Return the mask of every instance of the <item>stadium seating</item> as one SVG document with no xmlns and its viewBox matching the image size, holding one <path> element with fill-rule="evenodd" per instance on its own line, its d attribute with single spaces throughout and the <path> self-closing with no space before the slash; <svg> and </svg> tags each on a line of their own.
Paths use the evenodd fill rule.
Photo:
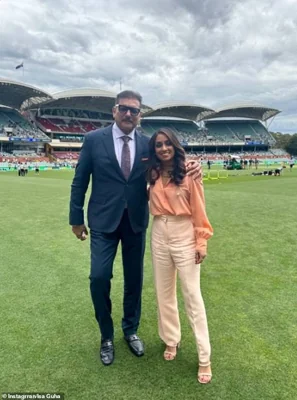
<svg viewBox="0 0 297 400">
<path fill-rule="evenodd" d="M 289 155 L 285 150 L 281 149 L 275 149 L 273 148 L 269 151 L 275 156 L 279 156 L 283 157 L 284 156 L 289 157 Z"/>
<path fill-rule="evenodd" d="M 60 128 L 47 119 L 43 118 L 41 118 L 37 117 L 36 120 L 37 124 L 41 126 L 39 127 L 45 131 L 49 130 L 55 132 L 61 132 Z"/>
<path fill-rule="evenodd" d="M 36 117 L 36 121 L 40 128 L 45 132 L 50 131 L 54 133 L 71 133 L 84 134 L 90 131 L 95 130 L 103 126 L 99 120 L 98 122 L 78 120 L 73 119 L 69 120 L 65 120 L 60 118 L 52 118 Z"/>
<path fill-rule="evenodd" d="M 143 119 L 141 122 L 141 127 L 143 132 L 148 136 L 152 136 L 152 134 L 160 129 L 165 127 L 170 128 L 175 132 L 181 141 L 194 142 L 199 142 L 203 136 L 199 128 L 194 122 L 185 120 L 159 120 Z"/>
<path fill-rule="evenodd" d="M 20 114 L 16 111 L 12 109 L 6 108 L 8 109 L 0 109 L 0 128 L 1 136 L 6 136 L 5 129 L 10 131 L 8 135 L 12 137 L 25 138 L 29 139 L 32 138 L 43 140 L 48 140 L 48 136 L 27 120 Z"/>
<path fill-rule="evenodd" d="M 218 161 L 222 161 L 228 158 L 231 154 L 247 160 L 251 159 L 253 160 L 256 158 L 260 160 L 272 160 L 276 162 L 286 161 L 291 157 L 286 152 L 277 155 L 272 153 L 274 151 L 267 151 L 245 152 L 240 152 L 232 151 L 232 153 L 222 152 L 199 152 L 191 151 L 193 152 L 187 153 L 187 157 L 190 157 L 194 159 L 205 160 Z"/>
<path fill-rule="evenodd" d="M 218 123 L 217 121 L 209 121 L 205 122 L 205 127 L 207 131 L 207 136 L 209 137 L 213 137 L 212 141 L 216 142 L 227 143 L 237 142 L 240 140 L 238 136 L 233 132 L 230 129 L 227 123 L 223 122 L 223 121 Z"/>
<path fill-rule="evenodd" d="M 35 153 L 36 154 L 19 154 L 21 155 L 6 153 L 2 152 L 1 154 L 0 152 L 0 162 L 14 163 L 31 162 L 49 162 L 49 158 L 44 156 L 41 156 Z"/>
<path fill-rule="evenodd" d="M 255 120 L 226 120 L 212 121 L 210 120 L 205 122 L 205 126 L 208 131 L 208 134 L 215 137 L 217 141 L 233 143 L 238 141 L 242 142 L 246 141 L 247 136 L 252 141 L 261 142 L 267 144 L 271 144 L 275 142 L 272 136 L 267 130 L 259 121 Z"/>
<path fill-rule="evenodd" d="M 172 129 L 176 133 L 180 140 L 192 144 L 212 143 L 215 144 L 230 144 L 242 142 L 246 142 L 246 138 L 250 138 L 250 141 L 256 141 L 265 144 L 270 144 L 274 143 L 274 139 L 263 125 L 259 121 L 253 120 L 221 120 L 217 121 L 211 120 L 205 121 L 205 128 L 199 128 L 193 121 L 173 120 L 161 120 L 143 119 L 141 125 L 143 132 L 148 136 L 150 136 L 159 129 L 163 127 L 167 127 Z"/>
<path fill-rule="evenodd" d="M 78 160 L 79 156 L 79 153 L 77 152 L 59 152 L 57 151 L 52 154 L 54 158 L 61 160 Z"/>
</svg>

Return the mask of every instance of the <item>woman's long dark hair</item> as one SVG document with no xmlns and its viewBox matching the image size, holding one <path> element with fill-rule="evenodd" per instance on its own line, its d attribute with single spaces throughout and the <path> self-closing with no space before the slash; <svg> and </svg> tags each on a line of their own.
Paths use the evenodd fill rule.
<svg viewBox="0 0 297 400">
<path fill-rule="evenodd" d="M 185 161 L 185 152 L 178 139 L 174 132 L 168 128 L 162 128 L 154 133 L 149 142 L 149 165 L 147 175 L 147 179 L 150 184 L 154 185 L 156 181 L 160 176 L 162 168 L 161 161 L 157 158 L 155 150 L 155 144 L 158 134 L 164 134 L 169 140 L 174 148 L 175 152 L 173 165 L 172 178 L 173 182 L 177 185 L 181 184 L 186 174 Z"/>
</svg>

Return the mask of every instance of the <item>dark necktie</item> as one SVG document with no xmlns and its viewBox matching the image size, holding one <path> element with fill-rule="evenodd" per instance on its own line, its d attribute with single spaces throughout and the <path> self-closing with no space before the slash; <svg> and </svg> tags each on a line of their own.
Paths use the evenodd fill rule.
<svg viewBox="0 0 297 400">
<path fill-rule="evenodd" d="M 121 138 L 123 141 L 124 142 L 122 150 L 121 163 L 121 168 L 126 179 L 128 179 L 131 170 L 130 151 L 129 145 L 128 143 L 131 139 L 130 137 L 125 135 L 126 136 L 121 136 Z"/>
</svg>

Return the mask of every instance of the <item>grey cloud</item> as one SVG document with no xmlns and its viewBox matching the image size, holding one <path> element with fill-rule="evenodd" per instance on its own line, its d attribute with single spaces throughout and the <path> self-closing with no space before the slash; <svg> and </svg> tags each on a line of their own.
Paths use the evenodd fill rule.
<svg viewBox="0 0 297 400">
<path fill-rule="evenodd" d="M 173 20 L 177 18 L 183 19 L 186 15 L 190 15 L 196 23 L 198 23 L 204 26 L 213 27 L 218 23 L 224 23 L 229 19 L 236 2 L 235 0 L 164 0 L 160 1 L 152 0 L 143 0 L 142 2 L 132 4 L 135 8 L 141 11 L 145 10 L 148 15 L 157 16 L 161 17 L 165 19 Z M 132 3 L 128 0 L 122 2 L 124 6 L 130 8 Z M 174 25 L 172 27 L 174 30 Z"/>
<path fill-rule="evenodd" d="M 274 61 L 280 58 L 282 55 L 283 54 L 281 50 L 271 49 L 264 49 L 262 53 L 263 61 L 267 63 L 265 64 L 269 64 Z"/>
<path fill-rule="evenodd" d="M 266 104 L 281 109 L 282 113 L 272 125 L 279 123 L 290 130 L 295 120 L 297 126 L 296 106 L 297 90 L 296 60 L 297 48 L 297 3 L 290 0 L 277 1 L 273 0 L 248 0 L 244 2 L 223 0 L 161 0 L 145 0 L 133 3 L 127 0 L 115 0 L 111 3 L 104 0 L 30 0 L 23 2 L 18 0 L 0 1 L 0 77 L 21 80 L 51 91 L 82 87 L 97 87 L 118 92 L 120 79 L 124 88 L 134 88 L 143 94 L 145 103 L 154 104 L 171 100 L 191 102 L 216 107 L 239 101 L 247 101 Z M 25 66 L 24 79 L 21 71 L 15 71 L 15 65 L 24 60 Z"/>
</svg>

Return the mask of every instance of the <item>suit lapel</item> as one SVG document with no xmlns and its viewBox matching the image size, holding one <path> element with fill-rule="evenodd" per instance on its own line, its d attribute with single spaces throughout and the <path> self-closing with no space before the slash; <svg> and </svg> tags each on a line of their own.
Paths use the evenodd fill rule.
<svg viewBox="0 0 297 400">
<path fill-rule="evenodd" d="M 112 164 L 117 172 L 124 180 L 125 178 L 117 160 L 114 145 L 112 131 L 112 124 L 111 126 L 107 128 L 107 129 L 104 133 L 104 139 L 103 141 L 108 155 L 112 163 Z"/>
<path fill-rule="evenodd" d="M 129 180 L 131 179 L 136 170 L 138 165 L 139 165 L 142 152 L 142 149 L 141 136 L 137 130 L 135 130 L 135 156 L 133 166 L 131 170 L 131 172 L 128 179 Z"/>
<path fill-rule="evenodd" d="M 112 164 L 117 172 L 122 178 L 126 180 L 116 157 L 116 156 L 113 139 L 112 130 L 112 126 L 109 126 L 104 133 L 104 137 L 103 142 L 106 149 L 108 155 L 112 163 Z M 128 180 L 130 180 L 137 168 L 137 167 L 140 163 L 141 156 L 143 148 L 142 147 L 141 134 L 135 130 L 135 156 L 133 166 L 130 174 Z"/>
</svg>

